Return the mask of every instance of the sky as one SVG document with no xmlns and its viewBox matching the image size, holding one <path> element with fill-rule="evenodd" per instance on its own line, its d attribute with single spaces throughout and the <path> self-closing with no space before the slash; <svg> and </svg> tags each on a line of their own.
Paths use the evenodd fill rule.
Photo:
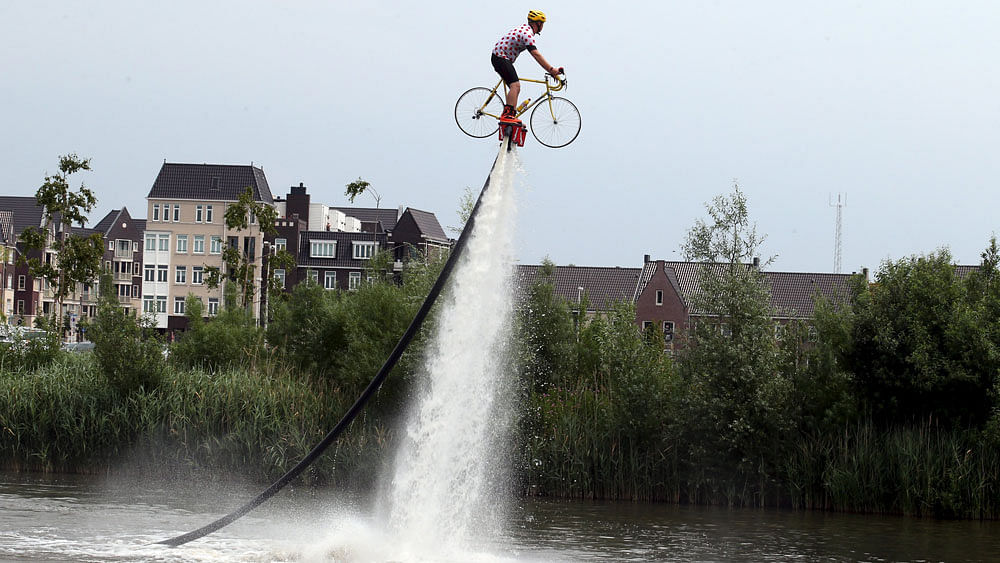
<svg viewBox="0 0 1000 563">
<path fill-rule="evenodd" d="M 547 257 L 559 265 L 639 267 L 647 253 L 654 259 L 679 260 L 684 237 L 712 199 L 740 185 L 759 233 L 768 235 L 761 252 L 773 271 L 834 272 L 837 195 L 842 194 L 842 272 L 948 248 L 958 264 L 976 264 L 997 228 L 1000 128 L 999 3 L 992 1 L 672 1 L 605 2 L 544 0 L 539 3 L 274 1 L 70 2 L 11 0 L 0 5 L 0 195 L 32 195 L 64 153 L 91 158 L 93 170 L 76 176 L 99 198 L 90 224 L 124 204 L 137 217 L 145 216 L 145 198 L 163 161 L 262 166 L 275 197 L 304 182 L 314 202 L 345 206 L 344 185 L 360 177 L 372 183 L 386 208 L 401 205 L 434 212 L 444 227 L 457 225 L 462 192 L 482 187 L 498 148 L 496 140 L 467 138 L 453 122 L 454 101 L 468 88 L 497 83 L 488 55 L 501 34 L 524 21 L 528 9 L 545 11 L 549 20 L 538 40 L 539 50 L 553 65 L 565 67 L 569 86 L 565 94 L 582 112 L 582 134 L 562 150 L 543 147 L 530 136 L 521 152 L 525 180 L 518 190 L 518 261 L 532 265 Z M 525 53 L 515 63 L 521 76 L 540 78 L 543 70 Z M 356 205 L 375 206 L 364 194 Z"/>
</svg>

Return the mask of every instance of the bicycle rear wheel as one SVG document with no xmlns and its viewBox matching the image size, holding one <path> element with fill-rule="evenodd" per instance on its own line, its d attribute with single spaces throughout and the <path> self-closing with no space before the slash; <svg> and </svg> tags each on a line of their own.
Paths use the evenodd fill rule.
<svg viewBox="0 0 1000 563">
<path fill-rule="evenodd" d="M 498 121 L 503 109 L 503 102 L 500 95 L 485 87 L 475 87 L 462 94 L 458 99 L 455 106 L 455 120 L 462 131 L 470 136 L 478 138 L 485 138 L 497 132 L 498 128 Z"/>
<path fill-rule="evenodd" d="M 551 97 L 546 101 L 542 101 L 536 105 L 531 114 L 530 123 L 533 136 L 542 144 L 551 148 L 561 148 L 572 142 L 578 135 L 581 129 L 581 116 L 575 105 L 567 99 L 559 97 Z"/>
</svg>

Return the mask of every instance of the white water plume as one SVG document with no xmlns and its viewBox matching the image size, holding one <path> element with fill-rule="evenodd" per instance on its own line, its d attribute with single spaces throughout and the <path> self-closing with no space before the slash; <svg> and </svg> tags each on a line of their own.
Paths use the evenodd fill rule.
<svg viewBox="0 0 1000 563">
<path fill-rule="evenodd" d="M 501 531 L 506 504 L 500 492 L 505 485 L 507 460 L 505 442 L 510 420 L 510 378 L 506 368 L 511 316 L 515 210 L 513 182 L 520 168 L 516 152 L 501 151 L 476 216 L 470 239 L 454 271 L 437 319 L 436 330 L 425 360 L 426 381 L 409 420 L 396 464 L 387 507 L 390 531 L 411 555 L 456 553 L 478 546 Z"/>
</svg>

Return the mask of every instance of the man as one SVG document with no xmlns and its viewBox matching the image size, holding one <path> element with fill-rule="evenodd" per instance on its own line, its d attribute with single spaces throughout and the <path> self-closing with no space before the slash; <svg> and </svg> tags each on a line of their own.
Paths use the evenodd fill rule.
<svg viewBox="0 0 1000 563">
<path fill-rule="evenodd" d="M 520 89 L 520 82 L 513 64 L 517 57 L 522 51 L 527 50 L 544 70 L 550 74 L 557 75 L 562 71 L 548 63 L 537 49 L 535 42 L 535 35 L 540 35 L 546 20 L 545 14 L 539 11 L 532 10 L 528 12 L 527 23 L 516 27 L 500 38 L 493 49 L 491 60 L 493 67 L 508 87 L 508 92 L 501 120 L 519 122 L 516 116 L 516 110 Z"/>
</svg>

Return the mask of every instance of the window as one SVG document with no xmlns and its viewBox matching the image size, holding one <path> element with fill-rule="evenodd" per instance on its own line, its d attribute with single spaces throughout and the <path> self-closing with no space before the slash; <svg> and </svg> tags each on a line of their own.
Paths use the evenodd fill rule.
<svg viewBox="0 0 1000 563">
<path fill-rule="evenodd" d="M 186 273 L 187 271 L 186 266 L 176 266 L 175 271 L 175 284 L 186 284 Z"/>
<path fill-rule="evenodd" d="M 376 242 L 353 242 L 353 259 L 370 259 L 374 254 L 376 246 Z"/>
<path fill-rule="evenodd" d="M 222 250 L 222 240 L 220 236 L 212 235 L 210 242 L 210 254 L 221 254 Z"/>
<path fill-rule="evenodd" d="M 168 265 L 157 265 L 157 282 L 168 282 Z"/>
<path fill-rule="evenodd" d="M 143 295 L 143 313 L 155 313 L 155 301 L 153 296 L 149 295 Z"/>
<path fill-rule="evenodd" d="M 205 254 L 205 235 L 194 235 L 193 248 L 193 254 Z"/>
<path fill-rule="evenodd" d="M 173 207 L 173 221 L 175 222 L 179 222 L 180 220 L 180 205 L 175 204 Z"/>
<path fill-rule="evenodd" d="M 109 241 L 108 244 L 108 249 L 109 251 L 113 251 L 114 249 L 114 241 Z"/>
<path fill-rule="evenodd" d="M 185 299 L 182 297 L 175 297 L 174 302 L 174 308 L 173 310 L 174 314 L 184 314 L 185 310 Z"/>
<path fill-rule="evenodd" d="M 18 300 L 17 299 L 15 312 L 20 315 L 23 315 L 25 311 L 25 304 L 24 300 Z"/>
<path fill-rule="evenodd" d="M 642 321 L 642 328 L 643 332 L 645 332 L 651 327 L 653 322 L 651 321 Z"/>
<path fill-rule="evenodd" d="M 153 207 L 152 220 L 155 221 L 159 221 L 160 219 L 160 208 L 159 204 L 154 204 Z"/>
<path fill-rule="evenodd" d="M 361 284 L 361 272 L 350 272 L 349 277 L 349 290 L 355 290 L 359 288 Z"/>
<path fill-rule="evenodd" d="M 192 276 L 191 283 L 194 285 L 199 285 L 203 284 L 203 266 L 192 266 Z"/>
<path fill-rule="evenodd" d="M 196 209 L 195 220 L 196 223 L 201 223 L 203 220 L 203 206 L 201 205 L 196 205 Z"/>
<path fill-rule="evenodd" d="M 655 295 L 655 303 L 658 307 L 663 305 L 663 291 L 661 290 L 656 290 Z"/>
<path fill-rule="evenodd" d="M 324 274 L 324 289 L 336 289 L 336 271 L 326 271 Z"/>
<path fill-rule="evenodd" d="M 156 234 L 147 234 L 145 237 L 145 251 L 156 251 Z"/>
<path fill-rule="evenodd" d="M 273 274 L 278 283 L 280 287 L 284 288 L 286 280 L 286 273 L 284 269 L 274 269 Z"/>
<path fill-rule="evenodd" d="M 176 237 L 176 252 L 178 253 L 187 254 L 187 249 L 188 235 L 177 234 Z"/>
<path fill-rule="evenodd" d="M 336 258 L 336 241 L 310 241 L 310 257 L 321 257 Z"/>
<path fill-rule="evenodd" d="M 219 298 L 208 298 L 208 307 L 207 311 L 209 316 L 214 316 L 218 314 L 219 306 Z"/>
<path fill-rule="evenodd" d="M 205 222 L 208 223 L 212 223 L 213 221 L 213 206 L 211 205 L 207 205 L 206 207 L 206 211 Z"/>
<path fill-rule="evenodd" d="M 138 242 L 134 241 L 132 243 L 132 251 L 134 252 L 138 252 L 139 250 L 139 246 Z"/>
<path fill-rule="evenodd" d="M 24 275 L 18 275 L 17 289 L 21 291 L 25 290 L 26 282 L 26 276 Z"/>
<path fill-rule="evenodd" d="M 283 238 L 276 238 L 274 244 L 275 252 L 279 251 L 286 250 L 287 246 L 287 239 Z"/>
<path fill-rule="evenodd" d="M 154 265 L 148 264 L 144 266 L 144 281 L 149 282 L 155 282 L 155 271 L 156 269 Z"/>
<path fill-rule="evenodd" d="M 671 321 L 663 321 L 663 327 L 664 339 L 666 343 L 672 342 L 674 333 L 674 323 Z"/>
<path fill-rule="evenodd" d="M 156 296 L 156 311 L 159 313 L 167 313 L 167 296 Z"/>
<path fill-rule="evenodd" d="M 318 272 L 314 270 L 309 270 L 308 273 L 308 278 L 309 282 L 318 284 Z"/>
<path fill-rule="evenodd" d="M 139 294 L 139 286 L 137 285 L 133 285 L 132 288 L 131 297 L 134 298 L 138 298 Z"/>
<path fill-rule="evenodd" d="M 118 239 L 116 242 L 117 246 L 116 257 L 123 258 L 131 258 L 132 250 L 132 243 L 128 240 Z"/>
<path fill-rule="evenodd" d="M 158 234 L 158 250 L 164 252 L 169 252 L 169 244 L 170 234 Z"/>
</svg>

